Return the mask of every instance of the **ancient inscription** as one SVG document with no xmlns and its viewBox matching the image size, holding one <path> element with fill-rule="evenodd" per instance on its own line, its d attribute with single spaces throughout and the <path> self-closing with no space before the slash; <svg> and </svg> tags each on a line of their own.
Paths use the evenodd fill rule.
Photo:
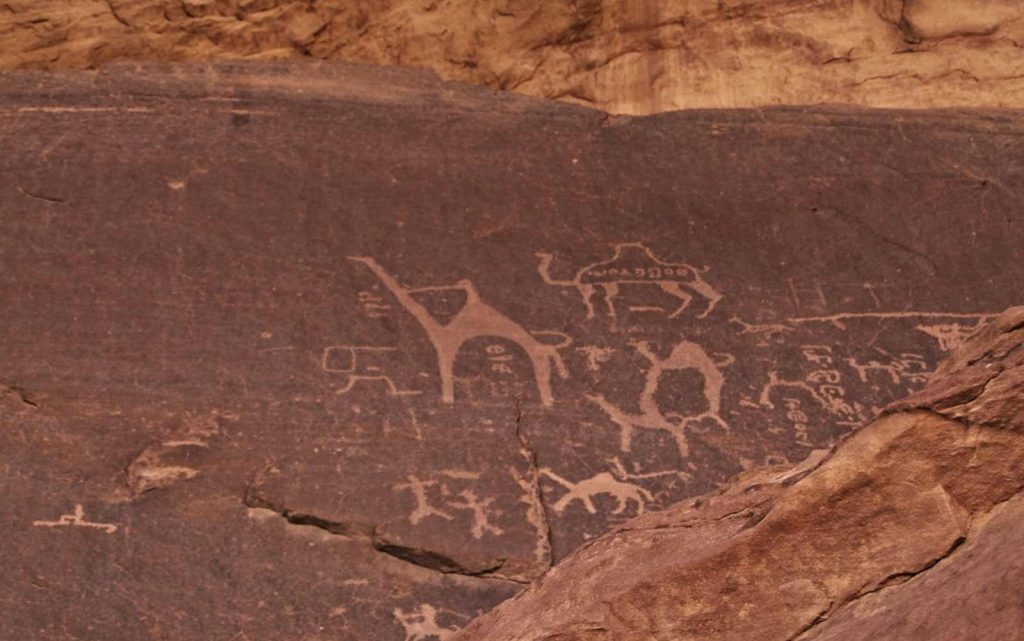
<svg viewBox="0 0 1024 641">
<path fill-rule="evenodd" d="M 494 497 L 481 498 L 472 486 L 479 478 L 479 474 L 448 470 L 442 470 L 440 475 L 444 478 L 424 480 L 414 475 L 408 475 L 406 483 L 397 484 L 392 488 L 397 491 L 408 492 L 414 497 L 415 505 L 408 517 L 409 523 L 415 526 L 433 516 L 449 522 L 456 519 L 454 512 L 463 511 L 470 515 L 470 534 L 475 539 L 481 539 L 487 534 L 498 536 L 504 534 L 503 529 L 492 523 L 491 518 L 501 514 L 492 507 L 495 501 Z M 453 484 L 458 484 L 456 489 L 451 488 Z"/>
<path fill-rule="evenodd" d="M 543 252 L 536 253 L 540 261 L 538 272 L 547 285 L 576 288 L 586 309 L 587 318 L 594 318 L 596 314 L 594 299 L 599 291 L 602 295 L 605 313 L 614 320 L 618 316 L 617 299 L 624 288 L 652 288 L 673 300 L 675 305 L 664 306 L 656 299 L 645 305 L 632 307 L 630 311 L 655 312 L 671 318 L 679 317 L 697 298 L 703 301 L 704 308 L 699 317 L 707 317 L 723 296 L 703 278 L 706 268 L 700 269 L 684 263 L 669 263 L 658 258 L 642 243 L 618 243 L 614 249 L 614 254 L 610 259 L 584 266 L 569 280 L 561 280 L 552 276 L 551 270 L 554 254 Z"/>
</svg>

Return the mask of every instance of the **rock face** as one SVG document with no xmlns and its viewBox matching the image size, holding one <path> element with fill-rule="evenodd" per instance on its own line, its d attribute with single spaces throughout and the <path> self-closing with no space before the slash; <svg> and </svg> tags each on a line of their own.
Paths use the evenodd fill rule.
<svg viewBox="0 0 1024 641">
<path fill-rule="evenodd" d="M 816 455 L 790 471 L 767 470 L 745 476 L 721 492 L 635 519 L 576 552 L 537 583 L 466 628 L 459 641 L 583 641 L 680 639 L 845 641 L 879 639 L 1020 639 L 1024 633 L 1024 493 L 1024 307 L 1003 314 L 948 361 L 925 390 L 891 407 L 886 415 L 857 432 L 829 455 Z"/>
<path fill-rule="evenodd" d="M 61 69 L 93 67 L 116 59 L 172 61 L 189 59 L 310 57 L 431 68 L 445 78 L 595 106 L 616 113 L 643 114 L 683 108 L 838 103 L 889 107 L 1024 106 L 1024 62 L 1019 47 L 1024 37 L 1024 7 L 1016 0 L 845 0 L 825 2 L 818 0 L 554 0 L 358 0 L 77 0 L 7 0 L 0 4 L 0 67 Z"/>
<path fill-rule="evenodd" d="M 265 63 L 257 66 L 127 67 L 77 74 L 8 73 L 0 76 L 0 491 L 0 535 L 6 551 L 0 638 L 314 638 L 422 641 L 442 637 L 509 597 L 581 545 L 641 513 L 708 492 L 748 468 L 805 459 L 916 389 L 963 335 L 1020 296 L 1024 226 L 1020 225 L 1019 115 L 1002 113 L 898 114 L 835 110 L 696 112 L 627 119 L 573 106 L 436 82 L 428 73 L 345 65 Z M 959 537 L 961 521 L 945 521 L 935 546 Z M 947 474 L 923 459 L 921 484 Z M 794 577 L 792 599 L 815 591 Z M 950 429 L 938 420 L 937 447 Z"/>
</svg>

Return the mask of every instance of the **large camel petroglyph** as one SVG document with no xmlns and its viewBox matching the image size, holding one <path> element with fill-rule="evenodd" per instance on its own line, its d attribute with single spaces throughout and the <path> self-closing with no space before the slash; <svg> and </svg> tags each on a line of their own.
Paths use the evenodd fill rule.
<svg viewBox="0 0 1024 641">
<path fill-rule="evenodd" d="M 353 261 L 366 265 L 392 293 L 398 301 L 423 327 L 436 352 L 442 391 L 442 398 L 445 403 L 454 403 L 454 367 L 459 350 L 469 340 L 480 337 L 494 337 L 506 339 L 518 345 L 527 355 L 531 362 L 538 391 L 543 405 L 550 406 L 554 403 L 550 380 L 552 364 L 561 378 L 567 378 L 568 374 L 558 350 L 568 346 L 570 342 L 568 338 L 560 344 L 554 345 L 542 343 L 530 332 L 482 300 L 474 284 L 465 278 L 452 285 L 404 288 L 371 257 L 348 257 Z M 466 298 L 464 305 L 447 323 L 438 322 L 426 308 L 413 298 L 413 294 L 420 292 L 461 290 Z"/>
<path fill-rule="evenodd" d="M 617 318 L 616 299 L 623 286 L 655 285 L 662 292 L 679 300 L 678 306 L 670 311 L 654 305 L 640 308 L 641 311 L 665 312 L 669 318 L 675 318 L 688 308 L 696 295 L 707 301 L 707 307 L 698 317 L 706 317 L 723 296 L 701 276 L 708 268 L 700 269 L 684 263 L 671 263 L 660 260 L 643 243 L 620 243 L 615 246 L 615 253 L 611 259 L 591 264 L 579 269 L 571 280 L 558 280 L 551 276 L 552 253 L 536 252 L 540 260 L 538 271 L 545 283 L 553 286 L 572 287 L 578 291 L 586 308 L 587 318 L 595 318 L 595 308 L 593 300 L 598 288 L 602 289 L 607 315 L 613 319 Z"/>
</svg>

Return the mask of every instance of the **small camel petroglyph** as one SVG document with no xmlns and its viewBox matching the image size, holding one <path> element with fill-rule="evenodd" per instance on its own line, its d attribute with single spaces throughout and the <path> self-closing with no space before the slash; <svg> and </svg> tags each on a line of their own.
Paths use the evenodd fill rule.
<svg viewBox="0 0 1024 641">
<path fill-rule="evenodd" d="M 661 359 L 646 341 L 632 343 L 634 347 L 650 364 L 639 400 L 640 414 L 627 413 L 601 395 L 588 395 L 587 398 L 599 406 L 620 429 L 621 433 L 620 449 L 624 452 L 630 452 L 634 427 L 666 431 L 674 437 L 680 454 L 684 458 L 689 457 L 689 448 L 685 431 L 686 426 L 709 418 L 728 432 L 729 427 L 721 417 L 721 393 L 725 378 L 720 369 L 735 362 L 731 355 L 718 362 L 713 361 L 700 345 L 684 340 L 676 344 L 667 358 Z M 707 406 L 703 412 L 693 415 L 665 414 L 658 406 L 656 398 L 662 373 L 674 370 L 695 370 L 703 377 L 703 393 Z"/>
<path fill-rule="evenodd" d="M 402 306 L 416 319 L 427 334 L 436 352 L 442 391 L 442 401 L 453 404 L 455 389 L 454 365 L 459 351 L 466 342 L 479 337 L 493 337 L 506 339 L 521 347 L 531 361 L 539 395 L 544 406 L 552 406 L 551 371 L 553 366 L 561 378 L 567 378 L 568 374 L 558 350 L 567 347 L 571 342 L 567 336 L 561 344 L 551 345 L 540 342 L 534 335 L 551 332 L 530 332 L 482 300 L 473 282 L 463 279 L 452 285 L 407 288 L 402 286 L 371 257 L 351 256 L 349 260 L 366 265 L 391 292 Z M 413 298 L 413 293 L 452 290 L 462 291 L 466 298 L 464 305 L 446 324 L 437 321 L 426 308 Z"/>
<path fill-rule="evenodd" d="M 359 307 L 369 318 L 380 318 L 386 316 L 391 309 L 390 305 L 384 304 L 384 299 L 371 292 L 361 290 L 358 294 Z"/>
<path fill-rule="evenodd" d="M 433 639 L 440 641 L 445 641 L 453 636 L 458 628 L 446 627 L 440 627 L 437 621 L 438 610 L 430 604 L 425 603 L 407 613 L 400 608 L 394 609 L 393 614 L 405 630 L 405 641 L 426 641 Z"/>
<path fill-rule="evenodd" d="M 597 510 L 593 502 L 595 495 L 606 494 L 612 496 L 617 502 L 612 514 L 620 514 L 627 508 L 630 501 L 636 504 L 637 515 L 643 513 L 647 502 L 654 501 L 653 495 L 642 486 L 628 482 L 626 470 L 615 460 L 613 471 L 600 472 L 589 478 L 576 482 L 569 481 L 548 468 L 541 468 L 540 473 L 568 490 L 552 507 L 560 515 L 573 501 L 579 501 L 589 513 L 596 514 Z"/>
<path fill-rule="evenodd" d="M 443 482 L 435 480 L 424 480 L 414 475 L 407 476 L 408 482 L 394 485 L 392 489 L 409 491 L 414 497 L 416 505 L 408 517 L 411 524 L 416 525 L 433 516 L 452 521 L 455 517 L 449 510 L 468 511 L 472 515 L 471 534 L 477 540 L 489 533 L 500 537 L 505 531 L 490 521 L 491 516 L 500 516 L 502 512 L 491 509 L 494 498 L 480 499 L 472 489 L 463 489 L 455 496 L 448 483 L 474 481 L 479 479 L 479 473 L 457 470 L 441 470 L 441 474 L 451 480 Z M 437 486 L 441 498 L 439 502 L 442 507 L 432 507 L 428 494 L 428 488 Z"/>
<path fill-rule="evenodd" d="M 349 393 L 360 382 L 378 382 L 383 383 L 389 396 L 407 396 L 421 394 L 419 390 L 403 390 L 399 388 L 391 377 L 385 374 L 380 365 L 366 363 L 367 357 L 372 357 L 380 353 L 389 353 L 397 351 L 396 347 L 376 346 L 334 345 L 325 348 L 321 358 L 321 367 L 325 372 L 346 374 L 348 379 L 345 385 L 334 393 L 341 395 Z M 342 354 L 341 359 L 345 366 L 338 367 L 333 364 L 337 354 Z"/>
<path fill-rule="evenodd" d="M 611 259 L 591 264 L 579 269 L 571 280 L 557 280 L 551 274 L 552 254 L 538 251 L 536 255 L 540 260 L 538 271 L 544 282 L 549 285 L 574 288 L 579 292 L 586 310 L 587 318 L 594 318 L 596 312 L 593 299 L 599 287 L 602 291 L 607 315 L 614 320 L 617 316 L 616 299 L 623 286 L 654 285 L 662 292 L 681 301 L 675 309 L 669 310 L 656 306 L 644 306 L 632 308 L 638 311 L 656 311 L 667 313 L 668 318 L 675 318 L 688 308 L 696 295 L 703 298 L 708 306 L 698 317 L 703 318 L 708 316 L 723 296 L 701 276 L 708 268 L 700 269 L 684 263 L 671 263 L 660 260 L 642 243 L 616 243 L 614 254 Z"/>
<path fill-rule="evenodd" d="M 91 522 L 86 520 L 82 504 L 76 504 L 73 513 L 61 515 L 56 521 L 45 521 L 39 520 L 33 521 L 33 525 L 37 527 L 82 527 L 102 530 L 109 534 L 114 533 L 117 529 L 117 525 L 110 523 Z"/>
</svg>

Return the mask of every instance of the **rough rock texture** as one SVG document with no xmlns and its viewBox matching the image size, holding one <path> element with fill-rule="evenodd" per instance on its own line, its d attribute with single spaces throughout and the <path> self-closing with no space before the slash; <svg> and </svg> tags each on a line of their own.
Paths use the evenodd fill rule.
<svg viewBox="0 0 1024 641">
<path fill-rule="evenodd" d="M 0 75 L 0 538 L 6 558 L 0 589 L 0 638 L 204 639 L 319 638 L 385 641 L 443 636 L 510 596 L 579 546 L 642 512 L 708 492 L 747 468 L 803 460 L 914 390 L 967 331 L 1017 299 L 1024 279 L 1020 139 L 1024 122 L 1014 113 L 900 113 L 834 109 L 678 113 L 646 118 L 613 117 L 576 106 L 436 82 L 427 72 L 316 63 L 107 69 L 98 73 Z M 922 461 L 922 483 L 941 473 Z"/>
<path fill-rule="evenodd" d="M 785 472 L 767 470 L 742 477 L 724 491 L 637 518 L 576 552 L 535 584 L 455 635 L 461 641 L 532 641 L 777 640 L 970 639 L 999 640 L 1024 638 L 1024 474 L 1024 309 L 1010 309 L 945 363 L 925 390 L 889 409 L 886 415 L 852 435 L 830 455 L 810 457 L 804 464 Z"/>
<path fill-rule="evenodd" d="M 312 57 L 432 68 L 442 77 L 540 96 L 570 100 L 619 113 L 641 114 L 682 108 L 837 103 L 891 107 L 1024 106 L 1024 59 L 1019 48 L 1024 39 L 1024 5 L 1018 0 L 727 0 L 357 0 L 47 0 L 5 0 L 0 3 L 0 67 L 63 69 L 92 67 L 113 60 L 133 59 L 169 61 L 190 59 Z"/>
</svg>

